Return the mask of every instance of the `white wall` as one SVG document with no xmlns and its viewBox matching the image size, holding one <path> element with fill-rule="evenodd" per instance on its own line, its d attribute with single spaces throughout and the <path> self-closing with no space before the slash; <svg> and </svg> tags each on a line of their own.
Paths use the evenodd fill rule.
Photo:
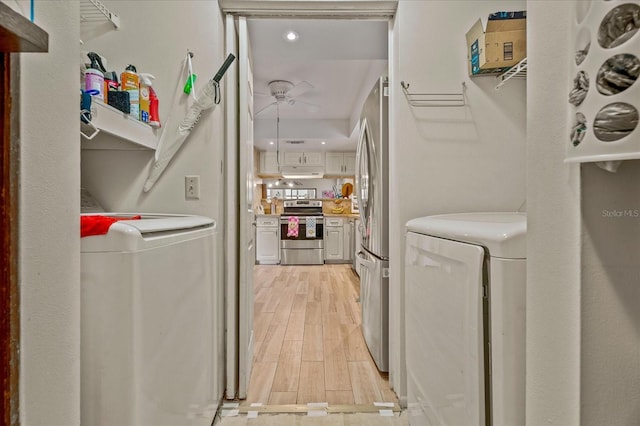
<svg viewBox="0 0 640 426">
<path fill-rule="evenodd" d="M 390 239 L 391 295 L 391 328 L 392 368 L 401 369 L 401 319 L 404 314 L 404 294 L 403 283 L 405 223 L 411 218 L 442 213 L 481 211 L 515 211 L 524 203 L 525 194 L 526 93 L 524 81 L 511 81 L 499 91 L 495 91 L 496 78 L 489 76 L 468 78 L 465 34 L 479 17 L 485 24 L 488 13 L 505 10 L 526 10 L 525 1 L 399 1 L 394 30 L 398 40 L 393 55 L 392 76 L 395 80 L 391 92 L 391 117 L 394 122 L 390 150 L 390 235 L 397 237 Z M 413 108 L 409 106 L 400 87 L 400 80 L 409 83 L 411 92 L 425 93 L 462 92 L 461 84 L 465 81 L 467 106 L 462 108 Z M 391 375 L 395 391 L 404 386 L 400 377 Z"/>
<path fill-rule="evenodd" d="M 580 395 L 581 424 L 587 426 L 640 424 L 640 285 L 640 255 L 640 161 L 625 161 L 615 174 L 603 170 L 592 164 L 582 166 L 582 270 L 581 318 Z"/>
<path fill-rule="evenodd" d="M 80 30 L 78 1 L 36 2 L 36 22 L 49 33 L 49 54 L 22 54 L 21 81 L 21 215 L 20 219 L 21 261 L 21 349 L 20 406 L 21 425 L 76 425 L 80 423 L 80 277 L 79 194 L 81 178 L 107 208 L 115 210 L 156 211 L 204 214 L 215 218 L 221 228 L 223 186 L 221 168 L 224 150 L 222 108 L 204 117 L 184 148 L 147 196 L 142 195 L 141 190 L 152 156 L 151 152 L 129 151 L 86 151 L 81 163 L 77 96 Z M 224 58 L 221 16 L 216 2 L 154 2 L 111 2 L 105 3 L 121 16 L 121 29 L 115 32 L 107 25 L 98 27 L 90 34 L 82 33 L 85 51 L 94 49 L 111 57 L 109 69 L 134 63 L 156 75 L 161 105 L 160 116 L 165 120 L 170 109 L 168 92 L 173 89 L 187 47 L 195 52 L 195 67 L 201 81 L 212 77 Z M 201 201 L 189 202 L 184 201 L 184 174 L 199 174 L 201 178 Z"/>
<path fill-rule="evenodd" d="M 204 113 L 196 126 L 150 191 L 145 194 L 142 190 L 152 164 L 154 151 L 82 150 L 81 167 L 81 185 L 90 191 L 107 211 L 148 212 L 196 214 L 213 218 L 217 225 L 215 258 L 211 260 L 214 264 L 217 325 L 224 322 L 223 291 L 224 261 L 224 184 L 223 165 L 225 149 L 224 90 L 221 104 Z M 96 51 L 108 59 L 107 69 L 121 73 L 128 64 L 134 64 L 139 72 L 148 72 L 156 76 L 153 85 L 159 99 L 162 130 L 174 134 L 192 100 L 182 93 L 186 77 L 184 66 L 187 50 L 193 52 L 193 71 L 197 76 L 196 91 L 213 77 L 225 59 L 224 44 L 224 27 L 217 1 L 164 1 L 156 2 L 103 0 L 104 4 L 121 18 L 120 28 L 115 30 L 107 24 L 99 27 L 81 27 L 83 42 L 82 51 Z M 215 335 L 217 366 L 214 379 L 218 396 L 222 396 L 224 380 L 224 332 L 221 324 Z M 200 200 L 185 200 L 185 175 L 200 175 Z M 225 88 L 226 75 L 220 87 Z M 85 147 L 93 141 L 84 141 Z"/>
<path fill-rule="evenodd" d="M 79 36 L 79 7 L 77 1 L 52 2 L 38 1 L 35 6 L 35 22 L 49 33 L 49 53 L 21 54 L 21 133 L 20 268 L 21 310 L 20 421 L 22 425 L 78 425 L 80 421 L 80 247 L 79 227 L 80 151 L 79 144 L 77 47 Z"/>
<path fill-rule="evenodd" d="M 580 314 L 580 179 L 578 166 L 563 164 L 569 131 L 567 126 L 570 58 L 569 36 L 572 2 L 528 1 L 528 64 L 527 185 L 528 234 L 527 241 L 528 264 L 527 282 L 527 424 L 579 425 Z"/>
<path fill-rule="evenodd" d="M 139 72 L 149 72 L 155 76 L 154 85 L 160 104 L 160 117 L 165 131 L 174 131 L 176 123 L 182 119 L 189 103 L 181 91 L 187 76 L 181 73 L 187 50 L 194 52 L 193 64 L 197 88 L 212 77 L 225 59 L 223 47 L 224 35 L 222 18 L 217 1 L 194 1 L 126 2 L 106 0 L 104 4 L 120 16 L 121 28 L 115 31 L 107 26 L 100 31 L 83 31 L 83 50 L 96 51 L 108 59 L 108 69 L 121 73 L 128 64 L 134 64 Z M 206 112 L 152 189 L 147 194 L 141 191 L 152 163 L 153 151 L 110 151 L 82 150 L 82 185 L 89 190 L 108 211 L 132 211 L 200 214 L 214 218 L 222 230 L 223 184 L 222 165 L 224 149 L 224 132 L 223 107 L 219 105 L 213 112 Z M 201 200 L 184 200 L 184 175 L 201 175 Z"/>
<path fill-rule="evenodd" d="M 640 161 L 625 161 L 614 175 L 592 164 L 568 165 L 563 163 L 569 133 L 567 96 L 572 78 L 569 67 L 574 55 L 571 27 L 567 25 L 574 17 L 576 2 L 528 1 L 529 33 L 528 108 L 528 211 L 529 225 L 528 248 L 527 339 L 527 424 L 581 425 L 622 424 L 640 424 L 640 301 L 638 253 L 640 249 L 640 209 L 638 185 L 640 181 Z"/>
</svg>

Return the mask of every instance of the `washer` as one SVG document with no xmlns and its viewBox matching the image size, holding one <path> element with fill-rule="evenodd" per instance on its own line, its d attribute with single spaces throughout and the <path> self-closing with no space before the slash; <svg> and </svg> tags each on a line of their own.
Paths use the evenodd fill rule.
<svg viewBox="0 0 640 426">
<path fill-rule="evenodd" d="M 214 268 L 216 223 L 211 219 L 202 216 L 142 214 L 142 220 L 122 220 L 111 225 L 107 234 L 81 238 L 81 423 L 91 425 L 210 425 L 222 393 L 223 376 L 222 295 L 214 286 Z M 107 216 L 131 216 L 135 214 L 100 213 Z"/>
<path fill-rule="evenodd" d="M 413 425 L 525 425 L 525 301 L 526 279 L 526 215 L 521 213 L 465 213 L 422 217 L 407 222 L 405 266 L 408 391 L 409 423 Z"/>
</svg>

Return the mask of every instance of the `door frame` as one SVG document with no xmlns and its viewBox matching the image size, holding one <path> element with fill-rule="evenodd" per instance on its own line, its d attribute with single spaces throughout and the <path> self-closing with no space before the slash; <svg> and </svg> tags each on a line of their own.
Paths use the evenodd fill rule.
<svg viewBox="0 0 640 426">
<path fill-rule="evenodd" d="M 0 425 L 12 425 L 18 423 L 19 401 L 19 385 L 20 303 L 18 279 L 19 235 L 19 183 L 20 179 L 19 156 L 19 55 L 4 52 L 0 54 L 3 67 L 2 81 L 0 85 L 0 115 L 2 122 L 2 147 L 0 151 L 0 160 L 2 167 L 0 182 L 1 199 L 0 212 L 0 230 L 2 234 L 0 241 L 1 270 L 0 277 L 0 375 L 3 392 Z"/>
<path fill-rule="evenodd" d="M 19 233 L 20 179 L 20 52 L 48 52 L 49 44 L 49 36 L 44 30 L 5 4 L 0 2 L 0 16 L 3 21 L 3 36 L 0 40 L 0 61 L 3 65 L 2 78 L 0 82 L 0 119 L 2 123 L 2 140 L 0 150 L 0 161 L 2 168 L 0 175 L 0 275 L 0 380 L 2 384 L 2 402 L 0 408 L 0 426 L 19 424 L 20 338 Z"/>
<path fill-rule="evenodd" d="M 228 399 L 246 399 L 253 358 L 253 266 L 255 262 L 255 220 L 253 208 L 253 92 L 252 88 L 253 78 L 246 17 L 227 14 L 225 18 L 226 50 L 237 57 L 236 65 L 227 81 L 226 105 L 227 113 L 227 158 L 226 213 L 228 220 L 225 230 L 227 236 L 226 273 L 226 356 L 227 360 L 226 371 L 227 380 L 226 395 Z"/>
<path fill-rule="evenodd" d="M 389 24 L 388 53 L 389 88 L 391 98 L 394 92 L 393 84 L 395 80 L 394 45 L 394 19 L 398 5 L 398 0 L 345 1 L 327 0 L 319 0 L 312 2 L 289 0 L 219 0 L 220 9 L 225 17 L 225 34 L 230 35 L 231 25 L 235 25 L 233 16 L 241 16 L 247 18 L 267 18 L 296 19 L 300 18 L 319 19 L 344 19 L 363 20 L 370 19 L 387 20 Z M 237 255 L 239 248 L 239 223 L 235 222 L 227 222 L 227 234 L 228 240 L 235 236 L 235 241 L 227 241 L 227 263 L 229 270 L 236 270 L 235 274 L 227 274 L 227 291 L 226 304 L 227 320 L 236 321 L 232 323 L 227 322 L 227 344 L 233 341 L 234 347 L 227 347 L 227 390 L 237 388 L 239 363 L 237 350 L 239 343 L 237 324 L 240 316 L 245 314 L 239 308 L 240 304 L 238 287 L 239 263 Z M 406 373 L 401 372 L 403 349 L 394 354 L 390 354 L 390 362 L 395 359 L 395 366 L 390 364 L 390 383 L 402 399 L 401 392 L 406 392 Z M 231 158 L 227 153 L 227 161 L 234 160 L 227 166 L 227 190 L 232 192 L 233 182 L 237 185 L 239 161 L 244 161 L 240 158 Z M 231 143 L 230 133 L 234 133 L 237 142 L 237 127 L 238 119 L 237 104 L 233 110 L 227 110 L 227 142 Z M 390 314 L 389 329 L 400 327 L 399 323 L 404 323 L 401 318 L 392 319 Z M 237 210 L 239 200 L 235 197 L 235 205 L 227 205 L 227 215 Z M 230 382 L 230 374 L 235 371 L 235 381 Z M 234 196 L 227 196 L 227 202 L 233 202 Z M 227 391 L 227 397 L 236 393 Z M 227 48 L 231 42 L 227 39 Z M 237 97 L 237 82 L 235 87 Z M 392 107 L 390 102 L 390 117 Z M 392 138 L 390 131 L 390 144 Z"/>
</svg>

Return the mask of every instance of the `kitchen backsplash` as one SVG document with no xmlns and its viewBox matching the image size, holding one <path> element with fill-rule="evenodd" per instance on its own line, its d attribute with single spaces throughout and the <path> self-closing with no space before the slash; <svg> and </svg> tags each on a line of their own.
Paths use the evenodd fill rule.
<svg viewBox="0 0 640 426">
<path fill-rule="evenodd" d="M 346 215 L 351 214 L 351 199 L 322 199 L 323 203 L 323 214 L 342 214 Z M 282 214 L 283 210 L 283 200 L 279 199 L 275 200 L 275 203 L 269 204 L 266 199 L 262 199 L 261 204 L 263 207 L 266 214 Z M 275 212 L 270 210 L 275 206 Z"/>
</svg>

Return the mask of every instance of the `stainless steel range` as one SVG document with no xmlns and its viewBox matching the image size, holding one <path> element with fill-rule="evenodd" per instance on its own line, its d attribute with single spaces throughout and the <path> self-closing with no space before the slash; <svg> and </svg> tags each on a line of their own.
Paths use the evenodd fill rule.
<svg viewBox="0 0 640 426">
<path fill-rule="evenodd" d="M 322 212 L 322 201 L 316 200 L 286 200 L 284 204 L 284 209 L 280 219 L 281 235 L 280 247 L 281 251 L 281 265 L 299 265 L 324 264 L 324 220 Z"/>
</svg>

